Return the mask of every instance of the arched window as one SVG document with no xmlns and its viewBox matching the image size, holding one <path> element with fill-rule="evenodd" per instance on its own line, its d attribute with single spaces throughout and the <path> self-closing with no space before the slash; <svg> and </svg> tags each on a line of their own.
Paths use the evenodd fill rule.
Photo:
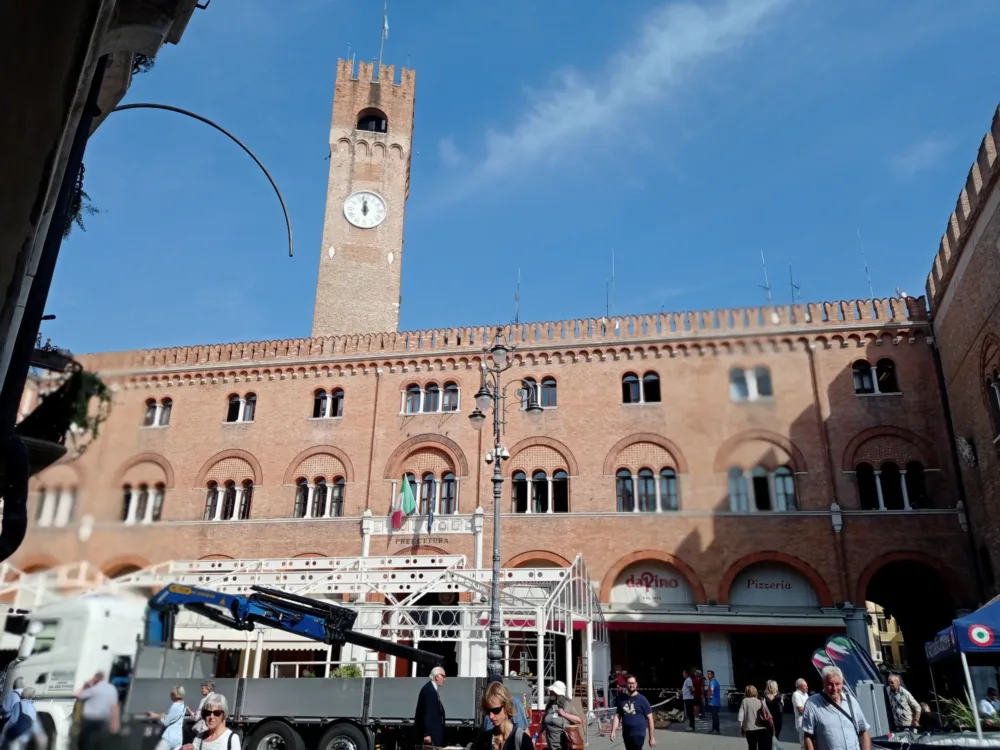
<svg viewBox="0 0 1000 750">
<path fill-rule="evenodd" d="M 251 480 L 245 480 L 242 484 L 240 497 L 239 512 L 239 520 L 249 520 L 251 513 L 252 501 L 253 497 L 254 485 Z"/>
<path fill-rule="evenodd" d="M 749 399 L 749 390 L 745 371 L 741 368 L 732 368 L 729 373 L 730 387 L 730 393 L 732 401 L 744 401 Z"/>
<path fill-rule="evenodd" d="M 616 472 L 616 485 L 617 507 L 617 512 L 632 512 L 634 508 L 634 496 L 633 483 L 631 472 L 627 469 L 622 468 Z"/>
<path fill-rule="evenodd" d="M 761 366 L 757 366 L 753 371 L 757 397 L 773 397 L 773 390 L 770 371 L 767 367 Z"/>
<path fill-rule="evenodd" d="M 304 477 L 300 477 L 296 482 L 296 486 L 295 499 L 293 509 L 293 518 L 302 518 L 306 517 L 306 512 L 308 503 L 309 489 L 308 481 Z"/>
<path fill-rule="evenodd" d="M 526 474 L 522 471 L 513 472 L 512 479 L 512 504 L 514 513 L 527 513 L 528 509 L 528 486 Z"/>
<path fill-rule="evenodd" d="M 240 396 L 237 394 L 232 394 L 228 400 L 228 404 L 226 420 L 229 423 L 234 423 L 240 420 L 242 402 Z"/>
<path fill-rule="evenodd" d="M 415 499 L 419 497 L 419 489 L 416 477 L 413 473 L 406 473 L 406 481 L 409 483 L 412 495 Z"/>
<path fill-rule="evenodd" d="M 442 475 L 441 484 L 441 493 L 439 514 L 445 515 L 457 513 L 456 482 L 455 474 L 447 472 Z"/>
<path fill-rule="evenodd" d="M 1000 374 L 995 369 L 991 376 L 986 379 L 986 394 L 993 431 L 993 436 L 995 440 L 1000 434 Z"/>
<path fill-rule="evenodd" d="M 859 508 L 863 510 L 878 510 L 880 507 L 877 480 L 874 468 L 870 463 L 864 462 L 856 465 L 856 479 L 858 488 L 859 502 Z"/>
<path fill-rule="evenodd" d="M 215 520 L 219 506 L 219 488 L 217 483 L 213 481 L 208 483 L 206 496 L 205 511 L 203 520 L 208 521 Z"/>
<path fill-rule="evenodd" d="M 344 507 L 346 484 L 344 477 L 339 476 L 334 478 L 329 488 L 330 498 L 330 504 L 329 513 L 330 517 L 343 517 L 344 513 Z"/>
<path fill-rule="evenodd" d="M 122 489 L 122 507 L 121 520 L 124 522 L 129 520 L 129 512 L 132 500 L 132 488 L 130 484 L 125 484 Z M 38 510 L 36 519 L 36 523 L 40 521 L 44 511 L 46 493 L 44 489 L 39 492 Z"/>
<path fill-rule="evenodd" d="M 741 513 L 749 511 L 749 498 L 747 482 L 743 470 L 737 467 L 733 467 L 728 472 L 728 491 L 731 511 Z"/>
<path fill-rule="evenodd" d="M 882 464 L 880 468 L 879 481 L 882 491 L 882 496 L 885 509 L 890 510 L 900 510 L 904 509 L 902 478 L 899 467 L 896 463 L 890 461 Z"/>
<path fill-rule="evenodd" d="M 872 376 L 872 367 L 866 360 L 858 360 L 852 366 L 854 390 L 856 394 L 871 394 L 875 393 L 874 380 Z"/>
<path fill-rule="evenodd" d="M 157 404 L 155 400 L 151 398 L 146 401 L 146 407 L 144 416 L 143 425 L 147 427 L 154 426 L 156 422 Z"/>
<path fill-rule="evenodd" d="M 442 410 L 447 412 L 459 410 L 459 388 L 457 384 L 453 382 L 447 382 L 444 386 L 443 405 Z"/>
<path fill-rule="evenodd" d="M 911 461 L 906 464 L 905 484 L 907 492 L 907 500 L 911 508 L 927 508 L 931 507 L 930 499 L 927 492 L 925 469 L 920 461 Z"/>
<path fill-rule="evenodd" d="M 537 382 L 535 378 L 529 377 L 523 379 L 523 386 L 520 390 L 521 394 L 521 408 L 526 410 L 531 400 L 532 392 L 535 394 L 535 398 L 539 399 L 539 405 L 540 403 L 540 390 Z"/>
<path fill-rule="evenodd" d="M 419 413 L 421 404 L 421 390 L 419 385 L 415 384 L 411 384 L 406 387 L 405 406 L 404 410 L 406 414 L 415 414 Z"/>
<path fill-rule="evenodd" d="M 553 499 L 552 497 L 553 512 L 558 513 L 569 513 L 569 477 L 567 472 L 563 470 L 556 470 L 553 474 L 552 491 Z"/>
<path fill-rule="evenodd" d="M 140 484 L 138 488 L 138 493 L 136 497 L 136 508 L 133 520 L 136 523 L 142 523 L 146 518 L 147 510 L 149 507 L 149 487 L 145 484 Z"/>
<path fill-rule="evenodd" d="M 430 383 L 425 387 L 423 403 L 423 411 L 426 413 L 433 413 L 439 411 L 440 407 L 440 387 L 435 383 Z"/>
<path fill-rule="evenodd" d="M 160 415 L 158 424 L 161 426 L 167 426 L 169 425 L 172 408 L 172 398 L 164 398 L 161 403 Z"/>
<path fill-rule="evenodd" d="M 673 468 L 662 468 L 659 476 L 660 486 L 660 497 L 661 509 L 664 511 L 674 511 L 679 509 L 679 499 L 677 475 Z"/>
<path fill-rule="evenodd" d="M 242 422 L 253 422 L 255 418 L 255 409 L 257 401 L 256 395 L 251 393 L 246 395 L 245 399 L 243 417 Z"/>
<path fill-rule="evenodd" d="M 540 405 L 544 408 L 555 408 L 557 405 L 557 384 L 555 378 L 551 377 L 544 377 L 541 383 Z"/>
<path fill-rule="evenodd" d="M 884 358 L 877 361 L 875 369 L 876 373 L 878 393 L 893 394 L 900 392 L 897 379 L 895 366 L 893 360 Z"/>
<path fill-rule="evenodd" d="M 752 470 L 751 474 L 753 486 L 754 500 L 755 510 L 762 511 L 772 510 L 773 506 L 772 502 L 769 477 L 766 469 L 762 467 L 758 466 Z"/>
<path fill-rule="evenodd" d="M 313 417 L 315 419 L 323 418 L 327 416 L 327 407 L 328 395 L 325 390 L 320 389 L 314 392 Z"/>
<path fill-rule="evenodd" d="M 644 374 L 642 380 L 642 399 L 644 403 L 658 403 L 661 401 L 660 380 L 657 372 L 649 371 Z"/>
<path fill-rule="evenodd" d="M 545 472 L 540 470 L 533 473 L 532 478 L 532 504 L 534 513 L 547 513 L 549 504 L 548 487 L 548 478 Z"/>
<path fill-rule="evenodd" d="M 639 379 L 635 374 L 630 372 L 625 374 L 622 378 L 622 404 L 633 404 L 641 402 L 641 388 Z"/>
<path fill-rule="evenodd" d="M 641 468 L 638 474 L 638 504 L 640 512 L 654 512 L 657 510 L 656 503 L 656 481 L 653 471 L 647 468 Z"/>
<path fill-rule="evenodd" d="M 327 484 L 325 478 L 321 477 L 314 478 L 313 499 L 311 513 L 311 517 L 316 518 L 323 518 L 326 512 L 327 490 Z"/>
<path fill-rule="evenodd" d="M 232 520 L 236 511 L 236 499 L 237 491 L 235 482 L 231 480 L 225 483 L 222 501 L 222 505 L 220 517 L 221 520 Z"/>
<path fill-rule="evenodd" d="M 381 133 L 386 133 L 388 121 L 386 115 L 379 109 L 373 107 L 362 110 L 358 115 L 357 124 L 356 129 L 365 131 Z"/>
<path fill-rule="evenodd" d="M 344 402 L 344 391 L 340 388 L 334 388 L 330 394 L 330 402 L 329 417 L 334 418 L 339 418 L 343 416 Z"/>
<path fill-rule="evenodd" d="M 422 478 L 418 512 L 419 515 L 428 515 L 434 508 L 436 492 L 436 482 L 434 474 L 430 473 L 426 473 Z"/>
<path fill-rule="evenodd" d="M 787 466 L 777 467 L 774 473 L 774 482 L 775 510 L 780 511 L 786 511 L 797 509 L 795 492 L 794 475 L 791 469 Z"/>
</svg>

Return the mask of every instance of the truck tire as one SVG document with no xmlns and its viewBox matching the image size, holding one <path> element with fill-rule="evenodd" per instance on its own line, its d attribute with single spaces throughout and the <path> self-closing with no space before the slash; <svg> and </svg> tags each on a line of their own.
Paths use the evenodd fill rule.
<svg viewBox="0 0 1000 750">
<path fill-rule="evenodd" d="M 350 723 L 345 722 L 333 725 L 323 734 L 315 750 L 369 750 L 369 742 L 364 732 L 358 727 Z"/>
<path fill-rule="evenodd" d="M 257 727 L 243 746 L 244 750 L 305 750 L 305 744 L 300 734 L 289 725 L 281 721 L 274 720 L 265 722 Z"/>
</svg>

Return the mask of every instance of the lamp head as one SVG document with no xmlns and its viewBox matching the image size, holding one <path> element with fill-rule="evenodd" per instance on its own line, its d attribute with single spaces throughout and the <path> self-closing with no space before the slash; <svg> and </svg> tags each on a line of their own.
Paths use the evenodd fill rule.
<svg viewBox="0 0 1000 750">
<path fill-rule="evenodd" d="M 469 419 L 473 427 L 477 430 L 481 430 L 486 420 L 486 415 L 477 408 L 470 414 Z"/>
<path fill-rule="evenodd" d="M 484 382 L 474 396 L 477 411 L 484 412 L 490 408 L 493 400 L 493 396 Z"/>
</svg>

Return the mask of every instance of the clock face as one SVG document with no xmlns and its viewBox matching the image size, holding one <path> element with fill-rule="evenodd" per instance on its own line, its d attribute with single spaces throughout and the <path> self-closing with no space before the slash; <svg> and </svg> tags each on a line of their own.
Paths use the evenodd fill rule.
<svg viewBox="0 0 1000 750">
<path fill-rule="evenodd" d="M 362 191 L 351 194 L 346 200 L 344 206 L 344 215 L 350 223 L 359 228 L 368 229 L 376 227 L 384 221 L 387 215 L 387 208 L 384 200 L 376 192 Z"/>
</svg>

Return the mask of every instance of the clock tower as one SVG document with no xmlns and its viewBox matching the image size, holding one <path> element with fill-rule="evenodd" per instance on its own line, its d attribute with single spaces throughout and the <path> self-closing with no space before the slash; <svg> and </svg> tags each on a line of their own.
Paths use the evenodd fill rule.
<svg viewBox="0 0 1000 750">
<path fill-rule="evenodd" d="M 395 66 L 382 66 L 380 72 L 374 63 L 360 62 L 356 75 L 352 61 L 338 60 L 330 136 L 330 168 L 312 333 L 312 337 L 398 331 L 405 208 L 409 187 L 415 87 L 415 72 L 403 67 L 399 83 L 395 83 Z"/>
</svg>

